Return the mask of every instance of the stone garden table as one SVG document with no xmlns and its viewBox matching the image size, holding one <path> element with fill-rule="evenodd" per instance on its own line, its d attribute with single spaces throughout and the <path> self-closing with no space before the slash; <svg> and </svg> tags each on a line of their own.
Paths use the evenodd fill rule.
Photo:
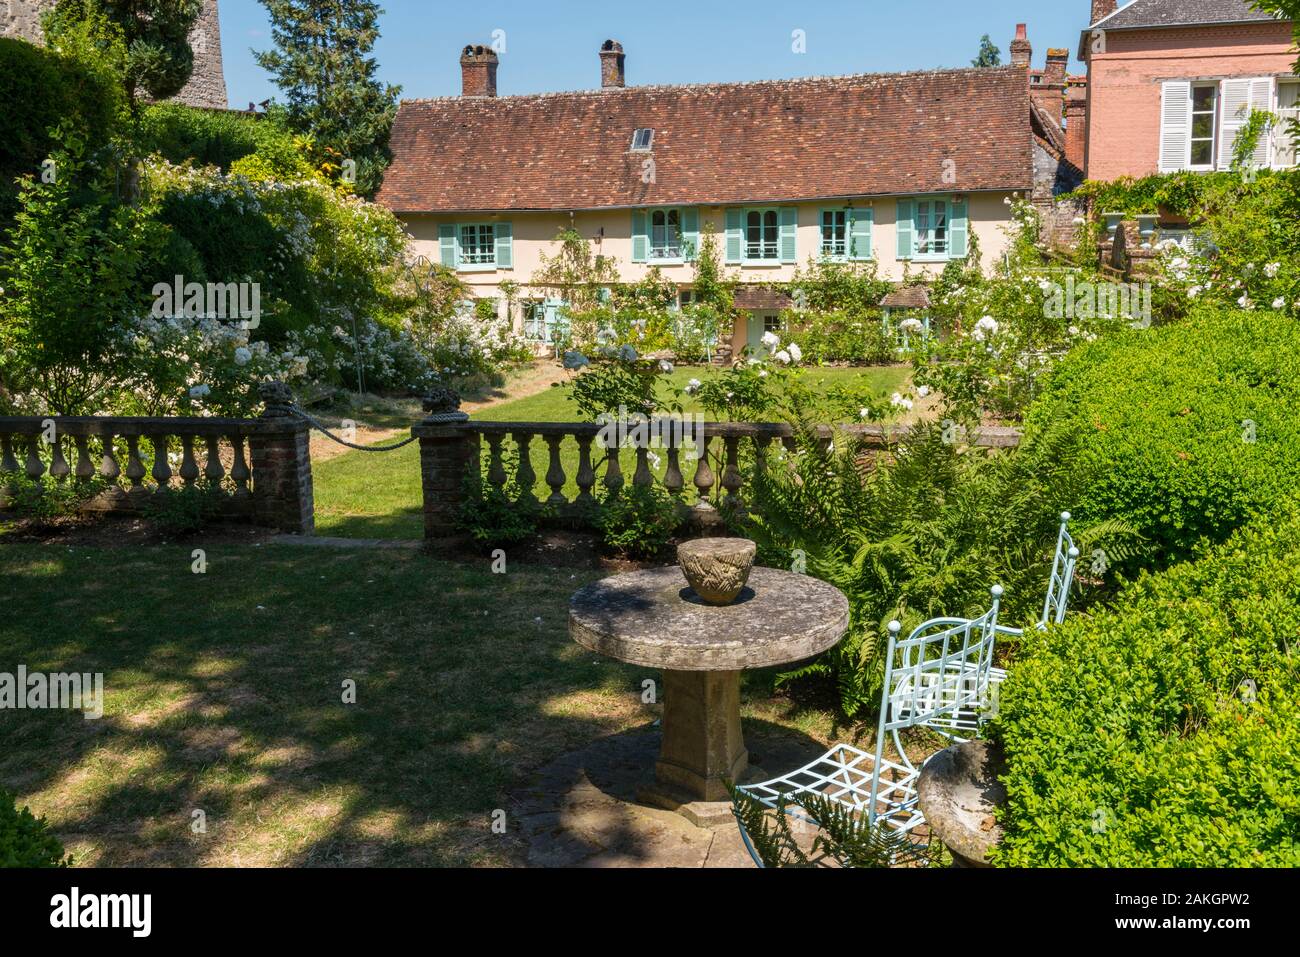
<svg viewBox="0 0 1300 957">
<path fill-rule="evenodd" d="M 643 800 L 680 810 L 697 802 L 728 801 L 724 780 L 740 781 L 748 765 L 739 716 L 739 678 L 741 671 L 791 663 L 813 656 L 834 645 L 846 632 L 849 619 L 848 599 L 835 587 L 806 576 L 763 567 L 753 568 L 743 592 L 733 604 L 721 607 L 707 605 L 694 594 L 678 566 L 622 574 L 589 585 L 573 595 L 570 602 L 570 636 L 584 648 L 631 664 L 663 669 L 662 745 L 655 769 L 655 785 L 639 794 Z"/>
</svg>

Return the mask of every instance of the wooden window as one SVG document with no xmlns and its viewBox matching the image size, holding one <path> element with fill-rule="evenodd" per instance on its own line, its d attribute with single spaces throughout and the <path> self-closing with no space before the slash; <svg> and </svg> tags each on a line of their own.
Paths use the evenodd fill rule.
<svg viewBox="0 0 1300 957">
<path fill-rule="evenodd" d="M 764 260 L 780 260 L 779 242 L 780 226 L 776 209 L 747 210 L 745 225 L 745 251 L 744 258 L 751 261 Z"/>
<path fill-rule="evenodd" d="M 461 224 L 459 233 L 460 247 L 459 260 L 462 265 L 471 266 L 496 265 L 496 231 L 493 223 L 486 224 Z"/>
<path fill-rule="evenodd" d="M 824 258 L 841 259 L 848 257 L 848 222 L 847 209 L 828 209 L 821 212 L 821 253 Z"/>
</svg>

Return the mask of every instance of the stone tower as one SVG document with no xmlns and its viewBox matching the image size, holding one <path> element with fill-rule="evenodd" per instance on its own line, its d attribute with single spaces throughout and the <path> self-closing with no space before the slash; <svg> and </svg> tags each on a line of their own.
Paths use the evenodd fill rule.
<svg viewBox="0 0 1300 957">
<path fill-rule="evenodd" d="M 193 106 L 223 109 L 228 107 L 228 97 L 224 78 L 218 10 L 218 0 L 204 0 L 203 9 L 190 36 L 190 40 L 194 55 L 194 69 L 189 82 L 175 99 Z M 8 37 L 15 36 L 34 42 L 41 42 L 40 20 L 45 11 L 55 5 L 56 0 L 9 0 L 0 3 L 0 35 Z"/>
</svg>

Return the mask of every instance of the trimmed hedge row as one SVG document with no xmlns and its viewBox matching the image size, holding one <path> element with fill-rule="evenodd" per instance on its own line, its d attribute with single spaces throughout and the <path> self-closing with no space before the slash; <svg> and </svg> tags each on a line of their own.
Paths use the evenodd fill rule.
<svg viewBox="0 0 1300 957">
<path fill-rule="evenodd" d="M 1050 426 L 1068 422 L 1081 452 L 1077 462 L 1092 478 L 1084 495 L 1071 509 L 1084 523 L 1119 517 L 1136 527 L 1155 548 L 1134 565 L 1158 567 L 1189 558 L 1201 541 L 1221 542 L 1254 517 L 1271 511 L 1300 481 L 1300 324 L 1278 313 L 1202 310 L 1181 324 L 1109 337 L 1076 350 L 1066 359 L 1028 415 L 1027 442 Z"/>
<path fill-rule="evenodd" d="M 1300 866 L 1300 515 L 1300 509 L 1290 503 L 1276 521 L 1260 521 L 1187 563 L 1138 581 L 1114 610 L 1028 635 L 1004 686 L 991 734 L 1007 750 L 1009 806 L 1002 816 L 1007 835 L 997 852 L 997 863 L 1008 866 Z"/>
</svg>

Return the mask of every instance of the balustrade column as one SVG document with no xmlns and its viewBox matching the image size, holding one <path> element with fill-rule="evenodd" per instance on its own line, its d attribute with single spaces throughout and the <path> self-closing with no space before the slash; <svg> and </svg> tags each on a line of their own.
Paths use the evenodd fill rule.
<svg viewBox="0 0 1300 957">
<path fill-rule="evenodd" d="M 724 438 L 725 456 L 725 465 L 721 484 L 726 493 L 727 501 L 734 502 L 739 500 L 739 491 L 743 484 L 743 479 L 739 468 L 738 453 L 740 438 L 730 436 Z"/>
<path fill-rule="evenodd" d="M 545 480 L 552 491 L 546 502 L 550 505 L 561 506 L 568 504 L 563 492 L 566 481 L 566 475 L 561 464 L 561 444 L 564 437 L 560 435 L 548 435 L 544 437 L 549 449 L 549 465 Z"/>
<path fill-rule="evenodd" d="M 533 436 L 531 432 L 511 432 L 518 448 L 519 460 L 516 475 L 520 490 L 518 502 L 526 506 L 536 505 L 538 501 L 535 492 L 537 477 L 531 461 L 531 452 L 530 447 Z"/>
<path fill-rule="evenodd" d="M 579 448 L 579 467 L 576 477 L 576 483 L 579 489 L 577 503 L 583 505 L 591 505 L 595 500 L 592 491 L 596 483 L 596 475 L 592 463 L 591 449 L 594 437 L 590 435 L 578 435 L 577 440 Z"/>
</svg>

